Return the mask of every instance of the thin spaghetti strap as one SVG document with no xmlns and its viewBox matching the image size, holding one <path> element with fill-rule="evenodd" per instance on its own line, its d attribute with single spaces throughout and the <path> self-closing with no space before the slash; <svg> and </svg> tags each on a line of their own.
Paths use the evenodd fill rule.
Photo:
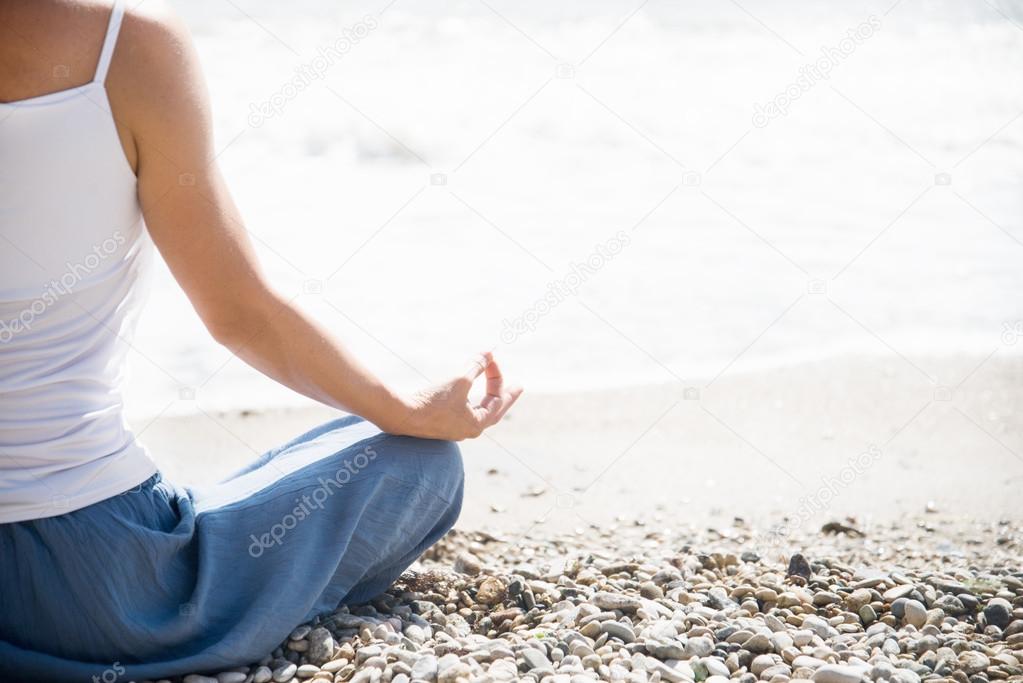
<svg viewBox="0 0 1023 683">
<path fill-rule="evenodd" d="M 104 82 L 106 77 L 115 47 L 124 12 L 124 0 L 115 0 L 112 9 L 94 80 L 94 82 Z"/>
</svg>

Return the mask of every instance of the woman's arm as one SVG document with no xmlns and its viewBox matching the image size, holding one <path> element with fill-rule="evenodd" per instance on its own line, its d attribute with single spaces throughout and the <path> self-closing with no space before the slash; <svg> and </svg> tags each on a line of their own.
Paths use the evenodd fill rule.
<svg viewBox="0 0 1023 683">
<path fill-rule="evenodd" d="M 259 371 L 296 391 L 328 405 L 361 415 L 391 433 L 456 440 L 476 436 L 502 418 L 521 392 L 504 388 L 499 368 L 490 354 L 482 354 L 464 375 L 413 397 L 400 397 L 360 363 L 329 332 L 273 290 L 265 278 L 214 157 L 208 98 L 201 70 L 185 27 L 171 15 L 146 9 L 127 13 L 108 81 L 111 102 L 138 178 L 138 191 L 148 229 L 158 249 L 213 337 Z M 469 405 L 468 394 L 474 379 L 485 372 L 487 376 L 487 396 L 478 406 Z"/>
</svg>

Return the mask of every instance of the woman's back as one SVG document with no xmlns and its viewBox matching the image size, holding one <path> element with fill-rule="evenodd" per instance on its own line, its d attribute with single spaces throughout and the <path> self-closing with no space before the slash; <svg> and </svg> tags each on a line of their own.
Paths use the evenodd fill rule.
<svg viewBox="0 0 1023 683">
<path fill-rule="evenodd" d="M 142 296 L 142 284 L 152 251 L 139 207 L 136 178 L 125 156 L 104 85 L 124 9 L 119 2 L 110 16 L 106 38 L 101 30 L 91 38 L 100 54 L 93 79 L 87 83 L 0 104 L 0 230 L 4 243 L 0 256 L 0 523 L 57 515 L 94 503 L 140 483 L 155 472 L 155 467 L 125 425 L 120 392 L 123 363 Z M 64 76 L 69 66 L 53 65 L 54 76 Z M 31 48 L 31 37 L 25 32 L 20 53 Z"/>
</svg>

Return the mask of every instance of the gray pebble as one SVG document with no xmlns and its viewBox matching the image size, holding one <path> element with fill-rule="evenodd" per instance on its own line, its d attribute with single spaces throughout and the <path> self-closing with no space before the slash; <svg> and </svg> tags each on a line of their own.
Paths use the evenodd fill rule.
<svg viewBox="0 0 1023 683">
<path fill-rule="evenodd" d="M 635 634 L 632 628 L 623 623 L 615 621 L 606 621 L 601 624 L 601 628 L 603 632 L 608 634 L 610 637 L 617 638 L 625 643 L 632 643 L 635 639 Z"/>
<path fill-rule="evenodd" d="M 591 602 L 602 610 L 619 610 L 625 612 L 634 612 L 642 606 L 642 604 L 639 599 L 618 593 L 600 592 L 593 596 Z"/>
<path fill-rule="evenodd" d="M 551 663 L 547 656 L 534 647 L 526 647 L 521 654 L 529 670 L 538 669 L 543 670 L 553 668 Z"/>
<path fill-rule="evenodd" d="M 826 664 L 815 671 L 812 678 L 815 683 L 860 683 L 863 677 L 864 670 L 850 666 L 833 664 Z"/>
<path fill-rule="evenodd" d="M 310 678 L 320 671 L 318 666 L 309 664 L 305 664 L 298 667 L 295 673 L 296 677 L 303 679 Z"/>
<path fill-rule="evenodd" d="M 687 657 L 704 657 L 711 654 L 714 649 L 714 643 L 710 638 L 703 636 L 696 636 L 688 640 L 685 647 L 685 653 Z"/>
<path fill-rule="evenodd" d="M 746 640 L 742 645 L 743 649 L 747 650 L 755 654 L 763 654 L 772 651 L 772 644 L 769 638 L 762 633 L 758 633 Z"/>
<path fill-rule="evenodd" d="M 896 586 L 887 590 L 883 594 L 883 598 L 886 602 L 891 603 L 900 598 L 909 596 L 916 588 L 911 584 L 905 584 Z"/>
<path fill-rule="evenodd" d="M 439 666 L 437 657 L 433 655 L 425 655 L 419 659 L 412 665 L 411 678 L 428 681 L 433 681 L 437 676 Z"/>
<path fill-rule="evenodd" d="M 984 608 L 983 613 L 987 623 L 1002 629 L 1009 625 L 1012 615 L 1012 606 L 1007 600 L 997 597 L 991 599 Z"/>
<path fill-rule="evenodd" d="M 317 665 L 322 664 L 332 659 L 335 646 L 335 642 L 331 633 L 326 628 L 318 627 L 309 632 L 306 639 L 309 643 L 309 647 L 306 655 L 309 661 Z"/>
<path fill-rule="evenodd" d="M 253 673 L 252 683 L 269 683 L 272 678 L 272 671 L 266 666 L 260 666 Z"/>
<path fill-rule="evenodd" d="M 922 628 L 927 618 L 927 612 L 925 606 L 919 601 L 910 599 L 905 602 L 904 607 L 904 619 L 906 623 L 910 624 L 918 629 Z"/>
<path fill-rule="evenodd" d="M 289 662 L 273 670 L 272 674 L 272 678 L 275 683 L 284 683 L 294 677 L 298 667 L 293 663 Z"/>
<path fill-rule="evenodd" d="M 248 678 L 247 674 L 234 671 L 230 671 L 228 672 L 224 672 L 217 674 L 216 679 L 219 683 L 244 683 Z"/>
</svg>

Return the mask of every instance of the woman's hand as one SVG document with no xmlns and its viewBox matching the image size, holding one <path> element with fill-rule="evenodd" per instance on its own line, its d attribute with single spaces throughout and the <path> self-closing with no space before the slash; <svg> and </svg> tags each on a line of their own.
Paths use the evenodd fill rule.
<svg viewBox="0 0 1023 683">
<path fill-rule="evenodd" d="M 418 393 L 410 401 L 408 417 L 400 424 L 395 426 L 395 433 L 419 437 L 457 441 L 477 437 L 486 429 L 499 422 L 522 393 L 522 388 L 505 389 L 500 368 L 491 353 L 487 352 L 480 355 L 465 374 L 440 385 Z M 476 406 L 470 403 L 468 396 L 475 380 L 486 373 L 486 395 Z"/>
</svg>

